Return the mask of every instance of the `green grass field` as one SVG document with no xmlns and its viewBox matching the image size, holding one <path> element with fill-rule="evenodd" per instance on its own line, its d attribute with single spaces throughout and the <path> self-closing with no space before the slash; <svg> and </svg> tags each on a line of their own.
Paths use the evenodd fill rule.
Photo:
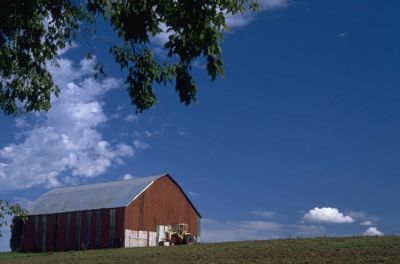
<svg viewBox="0 0 400 264">
<path fill-rule="evenodd" d="M 330 238 L 296 239 L 236 242 L 209 244 L 200 244 L 189 246 L 120 249 L 80 251 L 39 254 L 25 253 L 0 253 L 0 263 L 12 264 L 17 263 L 54 263 L 58 264 L 65 263 L 138 263 L 142 264 L 153 263 L 173 263 L 177 264 L 198 263 L 321 263 L 400 263 L 400 237 L 350 237 L 348 238 Z"/>
</svg>

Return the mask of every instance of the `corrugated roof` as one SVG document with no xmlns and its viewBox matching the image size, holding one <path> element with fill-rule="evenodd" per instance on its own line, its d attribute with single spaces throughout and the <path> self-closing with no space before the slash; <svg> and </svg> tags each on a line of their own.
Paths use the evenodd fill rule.
<svg viewBox="0 0 400 264">
<path fill-rule="evenodd" d="M 167 173 L 162 175 L 137 178 L 125 180 L 77 186 L 53 189 L 39 197 L 32 205 L 29 209 L 29 214 L 33 215 L 59 213 L 65 212 L 89 210 L 105 208 L 114 208 L 127 206 L 141 193 L 156 180 L 164 176 L 167 176 Z"/>
</svg>

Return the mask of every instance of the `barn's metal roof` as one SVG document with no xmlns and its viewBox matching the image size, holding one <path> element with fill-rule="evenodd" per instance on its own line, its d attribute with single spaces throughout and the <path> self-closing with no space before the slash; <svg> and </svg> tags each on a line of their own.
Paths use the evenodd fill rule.
<svg viewBox="0 0 400 264">
<path fill-rule="evenodd" d="M 61 188 L 54 189 L 44 194 L 35 201 L 29 209 L 29 214 L 32 215 L 47 214 L 67 212 L 108 208 L 126 207 L 148 187 L 155 181 L 160 178 L 169 175 L 165 174 L 163 175 L 137 178 L 126 180 L 92 184 Z"/>
</svg>

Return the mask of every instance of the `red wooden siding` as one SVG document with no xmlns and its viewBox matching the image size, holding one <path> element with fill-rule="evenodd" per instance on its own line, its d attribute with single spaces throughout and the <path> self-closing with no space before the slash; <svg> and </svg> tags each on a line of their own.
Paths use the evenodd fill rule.
<svg viewBox="0 0 400 264">
<path fill-rule="evenodd" d="M 91 214 L 92 220 L 91 218 L 90 234 L 90 238 L 89 249 L 95 249 L 96 247 L 96 214 L 97 210 L 92 210 L 92 216 Z"/>
<path fill-rule="evenodd" d="M 43 252 L 43 219 L 46 218 L 45 247 L 45 251 L 62 251 L 83 249 L 82 246 L 87 246 L 88 249 L 96 249 L 96 214 L 97 210 L 91 210 L 91 219 L 89 227 L 90 229 L 89 237 L 87 237 L 88 215 L 88 211 L 55 214 L 43 215 L 37 216 L 38 220 L 37 237 L 37 246 L 34 242 L 35 222 L 35 216 L 29 216 L 24 228 L 24 232 L 21 247 L 23 251 Z M 115 208 L 115 227 L 113 247 L 119 247 L 123 246 L 124 234 L 124 208 Z M 102 213 L 101 222 L 101 243 L 100 248 L 110 248 L 110 243 L 109 237 L 110 229 L 110 209 L 101 209 Z M 68 214 L 70 214 L 71 218 L 69 234 L 69 243 L 67 243 L 67 224 Z M 78 237 L 78 233 L 77 214 L 80 213 L 80 241 L 77 241 Z M 56 231 L 56 217 L 58 217 L 58 225 Z"/>
<path fill-rule="evenodd" d="M 101 231 L 100 248 L 108 248 L 109 246 L 109 228 L 110 220 L 109 222 L 110 215 L 109 210 L 102 210 L 101 221 Z"/>
<path fill-rule="evenodd" d="M 58 214 L 59 219 L 58 236 L 58 248 L 54 250 L 61 250 L 66 248 L 66 225 L 67 217 L 66 213 L 60 213 L 62 214 Z"/>
<path fill-rule="evenodd" d="M 189 231 L 193 234 L 197 235 L 199 230 L 198 227 L 198 222 L 199 216 L 196 211 L 182 191 L 171 178 L 166 176 L 157 180 L 125 209 L 125 229 L 137 230 L 156 231 L 157 225 L 166 225 L 174 223 L 187 223 L 189 226 Z"/>
<path fill-rule="evenodd" d="M 42 230 L 43 222 L 43 218 L 42 216 L 38 216 L 37 221 L 37 242 L 35 246 L 36 247 L 36 251 L 40 252 L 41 250 L 42 252 L 42 247 L 43 243 L 42 242 L 43 234 Z"/>
<path fill-rule="evenodd" d="M 24 226 L 23 236 L 21 246 L 22 249 L 27 248 L 29 248 L 28 247 L 33 249 L 34 237 L 34 218 L 33 216 L 29 216 Z"/>
<path fill-rule="evenodd" d="M 125 208 L 118 208 L 116 209 L 115 218 L 116 216 L 115 222 L 115 226 L 114 247 L 123 247 L 124 241 L 124 224 L 125 212 Z"/>
<path fill-rule="evenodd" d="M 46 222 L 47 220 L 46 227 L 46 239 L 45 243 L 46 247 L 46 251 L 54 251 L 54 247 L 53 249 L 54 243 L 54 228 L 55 220 L 54 222 L 55 215 L 47 215 L 47 217 Z"/>
</svg>

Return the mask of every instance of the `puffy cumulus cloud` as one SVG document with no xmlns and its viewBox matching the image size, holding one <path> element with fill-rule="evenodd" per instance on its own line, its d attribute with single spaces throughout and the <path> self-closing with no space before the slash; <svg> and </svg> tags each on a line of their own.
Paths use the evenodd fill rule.
<svg viewBox="0 0 400 264">
<path fill-rule="evenodd" d="M 337 209 L 336 208 L 328 207 L 324 207 L 320 208 L 316 207 L 315 208 L 310 210 L 304 215 L 303 219 L 304 221 L 320 223 L 353 223 L 354 219 L 350 216 L 346 216 Z"/>
<path fill-rule="evenodd" d="M 52 97 L 52 108 L 48 113 L 36 114 L 36 121 L 29 123 L 29 130 L 26 123 L 16 120 L 16 127 L 24 127 L 25 129 L 17 143 L 10 143 L 0 149 L 0 162 L 4 165 L 0 166 L 0 189 L 19 189 L 28 188 L 38 184 L 42 184 L 53 187 L 66 183 L 71 184 L 79 182 L 80 177 L 94 177 L 104 173 L 115 164 L 122 164 L 125 157 L 130 157 L 134 155 L 134 148 L 122 142 L 112 144 L 104 138 L 98 128 L 107 122 L 107 117 L 104 113 L 102 99 L 105 93 L 120 86 L 120 81 L 114 78 L 107 78 L 101 81 L 92 78 L 92 67 L 96 61 L 83 59 L 76 67 L 70 59 L 61 58 L 57 61 L 60 67 L 49 66 L 50 71 L 61 90 L 60 97 Z"/>
<path fill-rule="evenodd" d="M 368 236 L 383 236 L 384 234 L 384 233 L 380 231 L 375 227 L 369 227 L 363 234 L 363 235 Z"/>
<path fill-rule="evenodd" d="M 202 228 L 201 239 L 204 242 L 220 242 L 229 241 L 252 240 L 274 239 L 291 237 L 292 236 L 318 236 L 324 234 L 325 230 L 324 227 L 312 225 L 298 224 L 284 224 L 268 221 L 221 221 L 210 219 L 201 219 Z"/>
</svg>

